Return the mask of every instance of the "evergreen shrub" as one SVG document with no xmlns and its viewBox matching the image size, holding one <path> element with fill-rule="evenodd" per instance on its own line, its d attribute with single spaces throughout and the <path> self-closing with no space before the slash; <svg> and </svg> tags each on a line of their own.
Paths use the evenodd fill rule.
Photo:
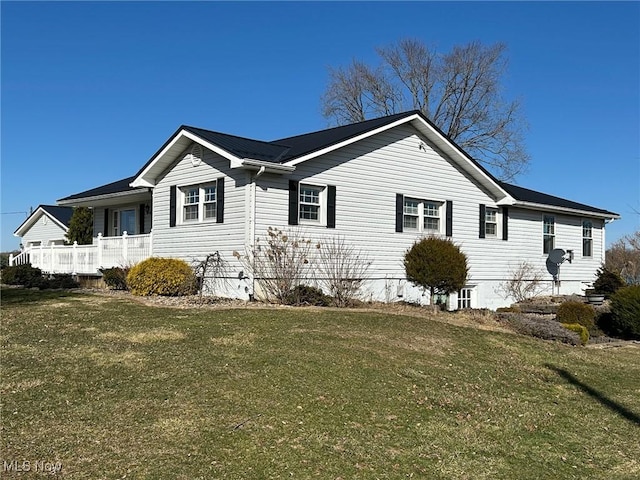
<svg viewBox="0 0 640 480">
<path fill-rule="evenodd" d="M 594 293 L 600 294 L 604 294 L 607 299 L 619 289 L 625 286 L 625 282 L 619 274 L 602 266 L 597 272 L 597 277 L 593 285 Z"/>
<path fill-rule="evenodd" d="M 2 270 L 2 283 L 9 285 L 20 285 L 30 289 L 35 287 L 40 288 L 46 280 L 42 275 L 42 271 L 38 268 L 33 267 L 29 264 L 24 264 L 7 267 Z"/>
<path fill-rule="evenodd" d="M 128 273 L 126 279 L 126 283 L 132 294 L 140 296 L 149 296 L 153 295 L 168 296 L 176 296 L 191 295 L 196 293 L 196 281 L 194 273 L 189 265 L 184 261 L 180 259 L 152 257 L 141 262 L 132 267 Z"/>
<path fill-rule="evenodd" d="M 640 338 L 640 285 L 631 285 L 618 290 L 610 297 L 611 307 L 611 314 L 602 318 L 600 326 L 604 331 L 610 335 L 625 338 Z"/>
</svg>

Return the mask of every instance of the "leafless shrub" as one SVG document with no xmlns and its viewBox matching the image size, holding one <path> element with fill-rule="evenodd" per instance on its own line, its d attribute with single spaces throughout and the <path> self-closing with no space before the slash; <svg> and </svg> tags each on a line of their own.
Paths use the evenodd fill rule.
<svg viewBox="0 0 640 480">
<path fill-rule="evenodd" d="M 345 241 L 343 236 L 334 236 L 316 245 L 318 256 L 316 273 L 318 284 L 332 297 L 336 306 L 343 307 L 352 304 L 359 296 L 361 289 L 367 278 L 367 273 L 371 264 L 369 258 L 360 250 Z"/>
<path fill-rule="evenodd" d="M 501 292 L 504 298 L 512 298 L 517 302 L 522 302 L 540 295 L 546 288 L 544 284 L 544 274 L 526 261 L 522 261 L 510 274 L 509 279 L 502 283 L 497 291 Z"/>
<path fill-rule="evenodd" d="M 260 286 L 268 299 L 274 300 L 280 303 L 286 303 L 288 295 L 294 287 L 298 285 L 308 277 L 310 252 L 313 246 L 310 240 L 303 237 L 299 232 L 293 231 L 288 232 L 269 226 L 265 239 L 256 239 L 255 247 L 242 254 L 236 251 L 232 253 Z"/>
<path fill-rule="evenodd" d="M 218 290 L 227 282 L 229 274 L 229 265 L 222 257 L 218 251 L 214 253 L 209 254 L 202 260 L 192 260 L 192 267 L 197 280 L 198 292 L 200 299 L 202 299 L 203 294 L 215 295 Z"/>
</svg>

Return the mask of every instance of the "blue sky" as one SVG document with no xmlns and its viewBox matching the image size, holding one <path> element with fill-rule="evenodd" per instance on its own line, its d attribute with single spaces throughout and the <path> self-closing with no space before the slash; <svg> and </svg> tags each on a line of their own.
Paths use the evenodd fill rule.
<svg viewBox="0 0 640 480">
<path fill-rule="evenodd" d="M 325 128 L 329 122 L 320 114 L 320 98 L 328 81 L 327 68 L 345 65 L 355 58 L 375 63 L 375 48 L 406 38 L 416 38 L 447 52 L 454 44 L 506 42 L 510 67 L 504 81 L 508 97 L 521 99 L 529 126 L 525 141 L 532 160 L 529 171 L 516 179 L 519 185 L 619 213 L 623 218 L 607 226 L 607 244 L 640 228 L 640 2 L 372 2 L 275 3 L 161 2 L 1 2 L 1 248 L 4 252 L 20 244 L 12 233 L 25 218 L 25 212 L 39 204 L 54 204 L 57 199 L 134 174 L 182 123 L 266 141 Z"/>
</svg>

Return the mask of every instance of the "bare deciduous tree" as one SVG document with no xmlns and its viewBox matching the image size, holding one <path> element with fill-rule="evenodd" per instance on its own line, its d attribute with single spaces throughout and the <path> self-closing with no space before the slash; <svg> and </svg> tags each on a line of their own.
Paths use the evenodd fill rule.
<svg viewBox="0 0 640 480">
<path fill-rule="evenodd" d="M 507 65 L 505 58 L 506 45 L 499 43 L 487 47 L 476 41 L 463 46 L 455 46 L 448 54 L 441 54 L 417 40 L 406 39 L 388 47 L 377 49 L 381 64 L 375 69 L 355 59 L 347 68 L 333 68 L 329 70 L 329 82 L 322 99 L 323 115 L 340 125 L 414 109 L 421 111 L 448 136 L 466 151 L 504 180 L 511 179 L 526 169 L 529 159 L 524 147 L 523 132 L 526 125 L 517 101 L 503 100 L 501 80 Z"/>
<path fill-rule="evenodd" d="M 632 234 L 624 237 L 612 244 L 610 248 L 606 250 L 605 265 L 608 269 L 617 273 L 629 284 L 640 284 L 640 230 Z"/>
</svg>

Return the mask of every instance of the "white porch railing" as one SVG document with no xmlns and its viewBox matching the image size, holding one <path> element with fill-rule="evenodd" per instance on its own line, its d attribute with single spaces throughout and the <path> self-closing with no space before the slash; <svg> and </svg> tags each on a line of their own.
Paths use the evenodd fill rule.
<svg viewBox="0 0 640 480">
<path fill-rule="evenodd" d="M 97 274 L 100 268 L 107 268 L 132 265 L 150 257 L 152 253 L 152 234 L 136 235 L 129 235 L 125 232 L 121 237 L 104 237 L 100 233 L 92 245 L 76 245 L 64 246 L 58 245 L 30 247 L 15 257 L 11 255 L 9 259 L 10 266 L 29 263 L 34 267 L 39 268 L 45 273 L 90 274 Z"/>
</svg>

